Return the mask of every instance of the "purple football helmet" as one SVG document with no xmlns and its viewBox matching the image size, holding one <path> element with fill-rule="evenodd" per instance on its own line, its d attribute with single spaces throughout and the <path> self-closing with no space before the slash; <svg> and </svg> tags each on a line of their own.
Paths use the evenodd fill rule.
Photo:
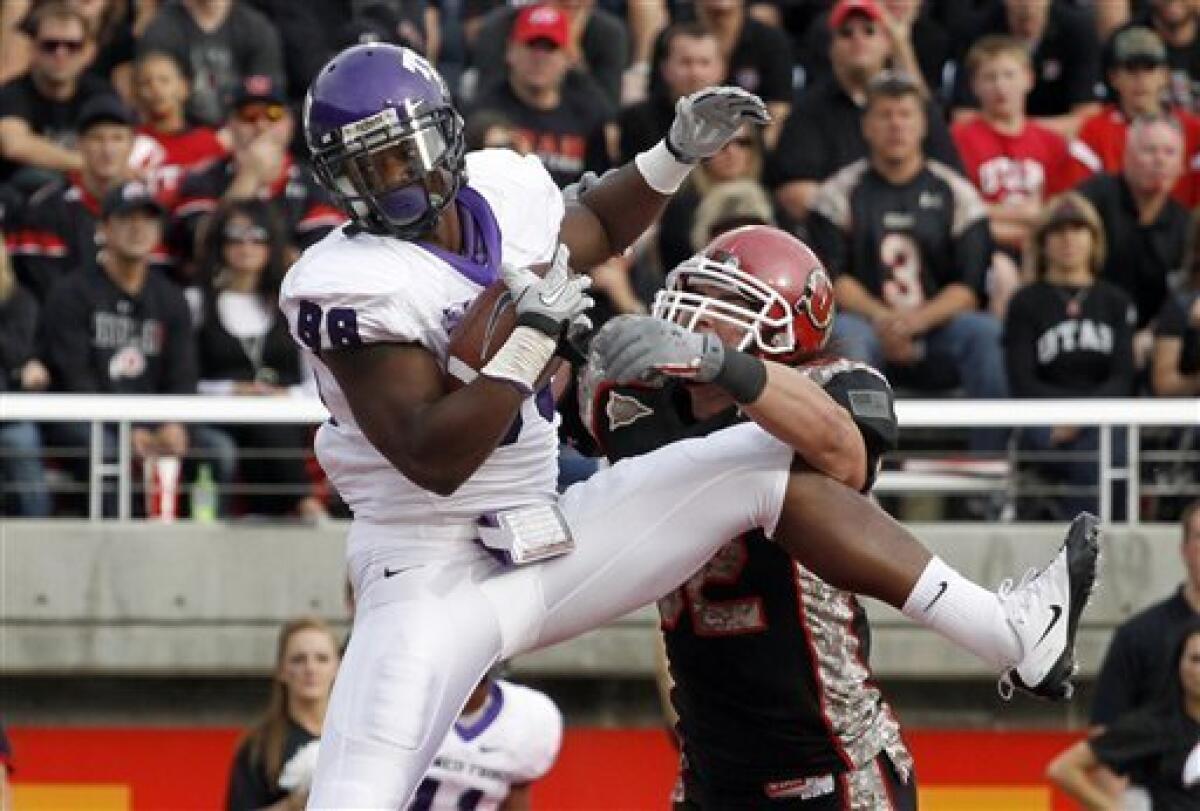
<svg viewBox="0 0 1200 811">
<path fill-rule="evenodd" d="M 322 68 L 310 87 L 304 107 L 304 129 L 317 177 L 356 225 L 366 231 L 413 239 L 428 231 L 445 207 L 453 200 L 465 177 L 463 121 L 455 109 L 443 79 L 423 57 L 407 48 L 381 43 L 356 45 L 339 53 Z"/>
</svg>

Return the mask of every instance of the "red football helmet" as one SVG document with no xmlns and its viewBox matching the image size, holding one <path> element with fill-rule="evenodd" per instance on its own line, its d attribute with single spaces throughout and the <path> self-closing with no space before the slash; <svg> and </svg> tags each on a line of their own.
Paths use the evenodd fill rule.
<svg viewBox="0 0 1200 811">
<path fill-rule="evenodd" d="M 825 346 L 832 327 L 835 310 L 833 284 L 818 258 L 805 244 L 783 230 L 763 225 L 749 225 L 726 232 L 713 240 L 703 251 L 680 264 L 667 276 L 665 288 L 656 295 L 652 314 L 694 330 L 702 320 L 720 321 L 745 330 L 739 349 L 785 363 L 793 363 Z"/>
</svg>

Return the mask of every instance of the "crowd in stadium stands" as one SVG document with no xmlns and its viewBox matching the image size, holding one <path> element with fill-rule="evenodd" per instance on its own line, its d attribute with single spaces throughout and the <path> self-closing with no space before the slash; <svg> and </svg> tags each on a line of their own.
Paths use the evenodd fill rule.
<svg viewBox="0 0 1200 811">
<path fill-rule="evenodd" d="M 309 169 L 299 125 L 307 85 L 328 57 L 349 44 L 383 40 L 414 47 L 439 65 L 466 113 L 469 143 L 536 154 L 561 186 L 618 165 L 664 136 L 677 98 L 714 84 L 734 83 L 762 96 L 775 118 L 762 130 L 749 128 L 697 168 L 649 236 L 629 254 L 596 270 L 599 316 L 646 310 L 665 273 L 718 233 L 749 222 L 779 224 L 811 243 L 834 277 L 840 311 L 834 335 L 842 353 L 880 366 L 905 392 L 978 397 L 1200 396 L 1200 274 L 1193 209 L 1200 203 L 1200 3 L 1190 0 L 557 0 L 543 4 L 488 0 L 4 0 L 0 8 L 0 344 L 2 390 L 312 396 L 310 382 L 273 299 L 293 258 L 344 220 Z M 219 489 L 219 515 L 322 517 L 339 506 L 306 451 L 307 431 L 284 426 L 138 426 L 133 449 L 140 458 L 182 453 L 185 483 L 209 476 Z M 0 477 L 6 514 L 79 513 L 83 500 L 46 485 L 46 474 L 79 478 L 87 425 L 0 424 Z M 1036 503 L 1024 517 L 1062 516 L 1094 503 L 1096 431 L 1060 425 L 1052 430 L 972 432 L 970 449 L 1000 455 L 1011 447 L 1042 453 L 1031 474 L 1084 494 Z M 127 220 L 149 211 L 158 237 L 133 275 L 121 239 L 140 238 Z M 561 399 L 565 446 L 590 453 L 567 391 Z M 1159 451 L 1196 449 L 1194 431 L 1142 438 Z M 132 180 L 154 205 L 105 202 Z M 1178 482 L 1197 478 L 1186 466 L 1164 464 L 1158 473 Z"/>
</svg>

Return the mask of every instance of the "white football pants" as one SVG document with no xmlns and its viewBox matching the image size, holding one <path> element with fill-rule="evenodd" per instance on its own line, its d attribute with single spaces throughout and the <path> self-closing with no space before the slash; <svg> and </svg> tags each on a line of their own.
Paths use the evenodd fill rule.
<svg viewBox="0 0 1200 811">
<path fill-rule="evenodd" d="M 565 556 L 521 567 L 502 566 L 478 545 L 465 540 L 447 541 L 438 557 L 430 559 L 430 541 L 413 541 L 425 550 L 415 556 L 404 542 L 412 527 L 354 524 L 351 530 L 351 577 L 357 597 L 355 624 L 325 719 L 317 768 L 308 805 L 310 809 L 404 809 L 475 684 L 497 660 L 572 638 L 653 601 L 685 582 L 727 541 L 758 526 L 772 534 L 782 508 L 793 451 L 754 424 L 744 424 L 702 438 L 675 443 L 650 454 L 618 463 L 564 492 L 559 503 L 576 540 L 576 548 Z"/>
</svg>

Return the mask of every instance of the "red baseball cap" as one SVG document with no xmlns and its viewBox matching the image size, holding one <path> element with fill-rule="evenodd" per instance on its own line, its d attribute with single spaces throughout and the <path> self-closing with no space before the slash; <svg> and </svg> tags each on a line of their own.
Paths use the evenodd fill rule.
<svg viewBox="0 0 1200 811">
<path fill-rule="evenodd" d="M 830 13 L 829 24 L 831 29 L 839 29 L 851 14 L 859 14 L 865 16 L 874 22 L 882 22 L 884 18 L 883 12 L 873 0 L 839 0 Z"/>
<path fill-rule="evenodd" d="M 570 25 L 567 16 L 558 8 L 548 5 L 536 5 L 522 8 L 518 14 L 511 32 L 511 39 L 522 44 L 528 44 L 538 40 L 545 40 L 551 42 L 558 48 L 563 48 L 568 44 L 570 36 Z"/>
</svg>

